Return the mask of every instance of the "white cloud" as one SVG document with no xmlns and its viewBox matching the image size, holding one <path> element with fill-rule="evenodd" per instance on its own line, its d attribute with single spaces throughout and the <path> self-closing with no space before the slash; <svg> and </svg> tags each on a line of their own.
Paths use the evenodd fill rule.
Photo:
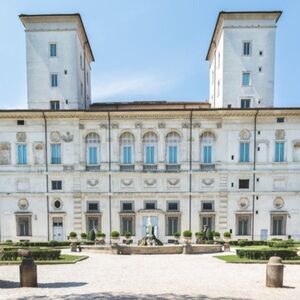
<svg viewBox="0 0 300 300">
<path fill-rule="evenodd" d="M 101 77 L 101 76 L 94 80 L 92 91 L 92 98 L 95 100 L 108 100 L 111 98 L 126 98 L 139 95 L 148 95 L 150 96 L 165 89 L 169 88 L 173 86 L 176 80 L 168 80 L 162 79 L 157 76 L 143 75 L 136 75 L 134 76 L 127 76 L 123 78 L 117 78 L 114 76 L 104 77 L 106 76 Z"/>
</svg>

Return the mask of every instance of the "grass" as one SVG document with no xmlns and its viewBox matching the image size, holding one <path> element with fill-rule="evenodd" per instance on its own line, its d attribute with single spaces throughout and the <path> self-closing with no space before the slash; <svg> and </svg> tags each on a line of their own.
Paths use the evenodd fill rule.
<svg viewBox="0 0 300 300">
<path fill-rule="evenodd" d="M 61 255 L 59 260 L 37 260 L 34 262 L 38 265 L 63 264 L 72 264 L 76 263 L 80 261 L 88 258 L 88 256 L 69 255 L 64 254 L 62 255 Z M 21 263 L 21 259 L 19 259 L 15 261 L 1 261 L 0 259 L 0 265 L 18 265 Z"/>
<path fill-rule="evenodd" d="M 238 263 L 255 264 L 265 264 L 269 261 L 265 260 L 258 260 L 245 258 L 241 258 L 236 255 L 221 255 L 217 256 L 213 256 L 218 259 L 219 259 L 228 263 Z M 298 257 L 292 260 L 283 260 L 283 263 L 286 264 L 300 264 L 300 257 Z"/>
</svg>

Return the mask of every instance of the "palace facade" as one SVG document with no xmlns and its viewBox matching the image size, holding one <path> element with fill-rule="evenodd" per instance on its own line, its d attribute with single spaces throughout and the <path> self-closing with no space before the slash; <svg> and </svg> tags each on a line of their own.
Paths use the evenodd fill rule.
<svg viewBox="0 0 300 300">
<path fill-rule="evenodd" d="M 70 231 L 87 232 L 93 229 L 109 234 L 112 230 L 119 230 L 122 236 L 128 231 L 132 233 L 135 243 L 145 235 L 146 221 L 150 216 L 157 237 L 164 242 L 171 242 L 175 232 L 185 230 L 200 231 L 205 225 L 221 233 L 231 231 L 233 238 L 266 239 L 275 237 L 300 239 L 300 199 L 299 191 L 300 169 L 300 108 L 273 108 L 276 23 L 282 12 L 220 12 L 207 56 L 210 66 L 210 91 L 209 102 L 165 102 L 91 103 L 91 64 L 94 58 L 80 14 L 48 15 L 20 15 L 26 34 L 28 93 L 28 110 L 0 110 L 0 240 L 66 240 Z"/>
</svg>

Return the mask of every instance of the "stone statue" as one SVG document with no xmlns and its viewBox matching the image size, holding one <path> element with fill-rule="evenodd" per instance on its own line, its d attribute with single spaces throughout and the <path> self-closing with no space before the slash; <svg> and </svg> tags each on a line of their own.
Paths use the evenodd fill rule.
<svg viewBox="0 0 300 300">
<path fill-rule="evenodd" d="M 152 229 L 153 227 L 151 221 L 151 217 L 148 217 L 147 221 L 146 230 L 146 236 L 150 238 L 154 237 L 153 236 L 152 233 Z"/>
</svg>

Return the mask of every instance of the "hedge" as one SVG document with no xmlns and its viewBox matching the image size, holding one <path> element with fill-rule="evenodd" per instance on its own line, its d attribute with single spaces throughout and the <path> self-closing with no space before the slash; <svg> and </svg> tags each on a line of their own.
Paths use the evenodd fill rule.
<svg viewBox="0 0 300 300">
<path fill-rule="evenodd" d="M 267 249 L 258 249 L 260 250 L 254 249 L 245 248 L 243 249 L 237 249 L 236 251 L 237 255 L 241 258 L 255 259 L 260 260 L 267 260 L 271 257 L 274 256 L 278 256 L 282 258 L 283 259 L 292 259 L 296 257 L 297 257 L 297 251 L 294 250 L 273 248 Z"/>
<path fill-rule="evenodd" d="M 264 246 L 268 245 L 268 241 L 254 240 L 255 241 L 244 239 L 238 239 L 240 240 L 229 241 L 229 244 L 233 246 L 238 246 L 242 247 L 247 246 Z"/>
<path fill-rule="evenodd" d="M 49 242 L 19 242 L 11 243 L 3 242 L 5 243 L 0 243 L 0 247 L 2 245 L 22 247 L 53 247 L 58 246 L 62 247 L 69 246 L 71 242 L 69 241 L 51 241 Z"/>
<path fill-rule="evenodd" d="M 29 249 L 30 256 L 35 260 L 57 260 L 60 258 L 61 250 L 53 249 Z M 0 260 L 4 261 L 9 260 L 9 261 L 13 260 L 17 260 L 18 256 L 19 257 L 18 253 L 18 249 L 3 249 L 0 255 Z"/>
</svg>

